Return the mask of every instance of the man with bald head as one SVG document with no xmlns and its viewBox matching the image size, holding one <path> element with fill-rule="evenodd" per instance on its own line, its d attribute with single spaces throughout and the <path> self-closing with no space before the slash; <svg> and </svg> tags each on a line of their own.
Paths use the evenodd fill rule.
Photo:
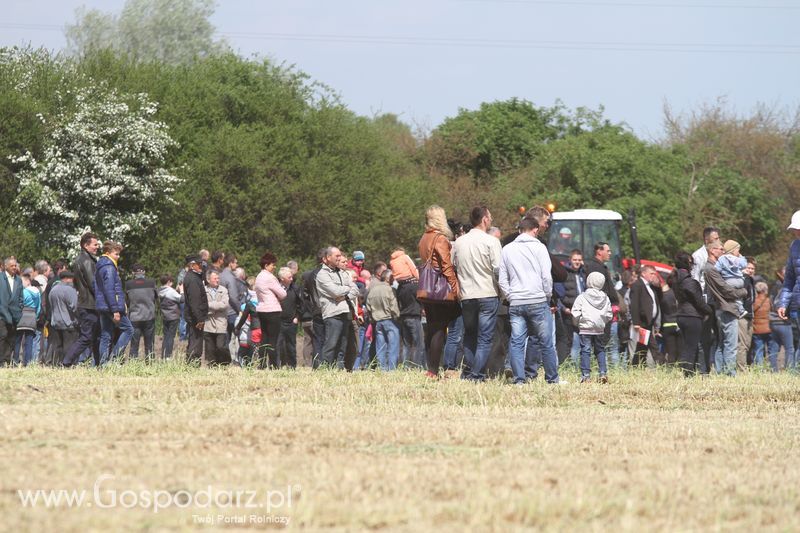
<svg viewBox="0 0 800 533">
<path fill-rule="evenodd" d="M 11 363 L 12 353 L 16 340 L 16 327 L 22 316 L 23 300 L 23 282 L 17 273 L 18 265 L 15 257 L 9 256 L 3 262 L 3 271 L 0 275 L 0 366 L 6 366 Z"/>
<path fill-rule="evenodd" d="M 738 317 L 739 313 L 735 302 L 747 296 L 746 288 L 733 288 L 726 283 L 719 271 L 715 268 L 715 264 L 725 251 L 721 241 L 716 240 L 706 244 L 707 256 L 707 261 L 703 268 L 703 274 L 705 282 L 705 290 L 709 304 L 714 308 L 718 333 L 716 346 L 713 351 L 716 373 L 736 376 L 736 358 L 739 332 Z"/>
</svg>

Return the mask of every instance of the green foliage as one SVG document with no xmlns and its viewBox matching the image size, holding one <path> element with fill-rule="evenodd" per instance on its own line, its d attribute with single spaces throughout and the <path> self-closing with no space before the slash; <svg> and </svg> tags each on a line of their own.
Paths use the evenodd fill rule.
<svg viewBox="0 0 800 533">
<path fill-rule="evenodd" d="M 119 16 L 94 9 L 79 8 L 76 12 L 76 23 L 67 26 L 66 33 L 68 52 L 81 57 L 104 49 L 114 50 L 137 61 L 160 61 L 170 64 L 186 64 L 200 58 L 227 50 L 225 42 L 213 40 L 215 29 L 209 20 L 215 9 L 215 2 L 211 0 L 128 0 Z"/>
<path fill-rule="evenodd" d="M 256 272 L 258 259 L 265 250 L 274 251 L 282 262 L 294 258 L 308 263 L 322 245 L 337 244 L 345 250 L 363 249 L 373 258 L 385 258 L 392 246 L 401 245 L 413 250 L 422 231 L 423 212 L 431 189 L 409 157 L 405 148 L 389 141 L 402 133 L 401 125 L 385 118 L 373 120 L 359 117 L 341 105 L 327 88 L 309 81 L 303 73 L 279 67 L 268 61 L 244 60 L 232 54 L 213 56 L 189 65 L 170 65 L 160 62 L 139 62 L 104 51 L 86 56 L 73 67 L 69 59 L 55 62 L 67 84 L 80 85 L 88 78 L 130 95 L 144 92 L 159 104 L 156 118 L 165 124 L 180 147 L 169 153 L 166 163 L 183 181 L 174 194 L 175 205 L 164 207 L 157 226 L 144 234 L 131 237 L 123 254 L 123 265 L 141 261 L 153 272 L 174 270 L 184 255 L 202 248 L 234 251 L 249 272 Z M 26 142 L 35 157 L 41 157 L 43 132 L 35 113 L 54 108 L 52 104 L 27 95 L 27 115 L 18 111 L 19 131 L 9 132 L 8 139 L 37 139 L 40 144 Z M 19 171 L 4 156 L 20 154 L 21 141 L 4 146 L 3 159 L 6 177 L 16 189 Z M 8 100 L 16 97 L 7 92 L 0 99 L 0 110 L 12 107 Z"/>
<path fill-rule="evenodd" d="M 547 144 L 566 135 L 577 134 L 587 128 L 599 127 L 602 123 L 601 112 L 579 108 L 572 115 L 559 103 L 550 108 L 537 107 L 529 101 L 513 98 L 509 100 L 482 104 L 477 111 L 461 109 L 456 117 L 446 119 L 434 132 L 428 144 L 430 162 L 441 172 L 459 174 L 468 173 L 478 183 L 492 183 L 499 175 L 529 165 Z"/>
<path fill-rule="evenodd" d="M 282 261 L 296 259 L 308 266 L 319 247 L 336 243 L 347 252 L 364 249 L 369 261 L 383 259 L 398 244 L 413 252 L 422 230 L 424 208 L 433 202 L 444 206 L 450 216 L 464 220 L 471 206 L 481 202 L 491 207 L 497 224 L 508 233 L 518 219 L 517 206 L 555 201 L 561 209 L 606 208 L 625 213 L 636 208 L 642 253 L 646 258 L 666 260 L 678 250 L 697 248 L 703 225 L 719 224 L 725 237 L 739 240 L 747 254 L 784 256 L 781 228 L 800 198 L 800 145 L 797 135 L 764 119 L 743 121 L 718 113 L 703 114 L 686 123 L 675 121 L 664 144 L 645 143 L 622 125 L 609 123 L 599 110 L 568 110 L 560 104 L 546 108 L 518 99 L 482 104 L 478 110 L 462 110 L 422 140 L 394 115 L 361 118 L 344 107 L 333 92 L 301 72 L 263 60 L 246 60 L 229 53 L 196 54 L 191 61 L 156 59 L 86 45 L 80 57 L 62 57 L 34 50 L 22 55 L 0 50 L 0 188 L 17 191 L 23 166 L 8 158 L 29 151 L 37 161 L 47 152 L 48 118 L 78 106 L 75 96 L 88 86 L 101 84 L 123 96 L 144 93 L 159 106 L 153 118 L 164 123 L 178 146 L 166 154 L 165 165 L 183 181 L 159 211 L 158 225 L 129 239 L 121 264 L 144 263 L 152 273 L 176 270 L 183 256 L 204 247 L 235 252 L 250 273 L 256 272 L 258 258 L 268 248 Z M 13 195 L 0 195 L 0 254 L 15 253 L 23 263 L 58 254 L 32 224 L 20 225 Z M 626 253 L 631 251 L 624 223 L 621 236 Z"/>
</svg>

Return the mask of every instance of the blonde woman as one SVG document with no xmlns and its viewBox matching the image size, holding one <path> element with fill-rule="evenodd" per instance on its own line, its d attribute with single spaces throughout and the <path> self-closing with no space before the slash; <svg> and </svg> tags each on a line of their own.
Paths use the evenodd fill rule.
<svg viewBox="0 0 800 533">
<path fill-rule="evenodd" d="M 418 298 L 424 307 L 427 323 L 425 338 L 425 346 L 427 354 L 427 375 L 432 378 L 438 378 L 441 360 L 446 338 L 447 325 L 462 312 L 458 303 L 459 287 L 457 276 L 451 258 L 451 242 L 454 236 L 448 225 L 445 210 L 437 205 L 427 208 L 425 231 L 419 243 L 419 256 L 427 268 L 429 264 L 436 274 L 444 276 L 450 289 L 449 293 L 442 298 L 426 293 L 421 282 Z"/>
</svg>

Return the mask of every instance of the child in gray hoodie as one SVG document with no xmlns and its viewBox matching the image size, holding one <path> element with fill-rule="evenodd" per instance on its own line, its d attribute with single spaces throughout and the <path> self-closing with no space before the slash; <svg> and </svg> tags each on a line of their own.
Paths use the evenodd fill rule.
<svg viewBox="0 0 800 533">
<path fill-rule="evenodd" d="M 593 347 L 598 363 L 601 383 L 608 383 L 605 347 L 602 341 L 606 324 L 613 318 L 609 297 L 602 290 L 606 279 L 600 272 L 592 272 L 587 279 L 587 290 L 577 297 L 572 308 L 573 321 L 579 327 L 581 383 L 590 382 L 591 365 L 590 358 Z"/>
</svg>

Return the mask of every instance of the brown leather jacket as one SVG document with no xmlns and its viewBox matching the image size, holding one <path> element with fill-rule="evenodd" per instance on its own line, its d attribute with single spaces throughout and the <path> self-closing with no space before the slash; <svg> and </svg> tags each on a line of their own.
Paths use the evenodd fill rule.
<svg viewBox="0 0 800 533">
<path fill-rule="evenodd" d="M 769 317 L 771 307 L 771 303 L 768 294 L 757 294 L 753 306 L 754 313 L 753 322 L 753 334 L 767 334 L 771 332 Z"/>
<path fill-rule="evenodd" d="M 445 276 L 451 289 L 450 295 L 453 300 L 457 301 L 459 293 L 459 286 L 456 274 L 451 258 L 451 244 L 448 238 L 443 234 L 435 230 L 429 229 L 423 235 L 419 243 L 419 256 L 423 262 L 431 261 L 431 264 Z"/>
</svg>

